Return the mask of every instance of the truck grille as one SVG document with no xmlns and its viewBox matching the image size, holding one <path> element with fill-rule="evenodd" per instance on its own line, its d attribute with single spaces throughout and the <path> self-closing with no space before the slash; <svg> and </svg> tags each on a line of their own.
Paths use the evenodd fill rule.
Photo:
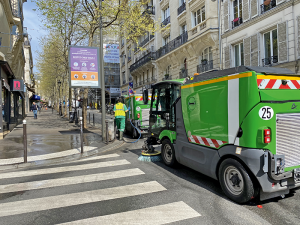
<svg viewBox="0 0 300 225">
<path fill-rule="evenodd" d="M 276 154 L 282 155 L 281 154 L 285 155 L 285 167 L 290 167 L 300 165 L 300 113 L 295 113 L 291 114 L 277 114 L 276 117 Z"/>
<path fill-rule="evenodd" d="M 142 126 L 149 126 L 149 119 L 150 109 L 142 109 Z"/>
</svg>

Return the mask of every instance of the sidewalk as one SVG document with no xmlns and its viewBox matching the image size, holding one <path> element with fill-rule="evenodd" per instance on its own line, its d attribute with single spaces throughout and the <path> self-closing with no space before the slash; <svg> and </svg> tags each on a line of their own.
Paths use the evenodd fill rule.
<svg viewBox="0 0 300 225">
<path fill-rule="evenodd" d="M 54 110 L 52 115 L 52 108 L 47 110 L 44 110 L 38 115 L 38 119 L 34 119 L 32 113 L 29 113 L 25 120 L 27 124 L 27 140 L 28 162 L 32 162 L 52 159 L 64 157 L 76 154 L 80 155 L 80 128 L 73 123 L 70 123 L 64 118 L 59 117 L 57 111 Z M 5 165 L 9 165 L 23 162 L 24 151 L 23 142 L 23 124 L 19 124 L 2 140 L 0 140 L 0 166 Z M 108 145 L 102 142 L 101 130 L 94 128 L 90 128 L 84 131 L 83 137 L 84 141 L 84 152 L 90 151 L 91 152 L 99 152 L 99 149 L 108 148 L 104 146 L 121 145 L 118 141 Z M 86 152 L 85 155 L 89 155 Z"/>
</svg>

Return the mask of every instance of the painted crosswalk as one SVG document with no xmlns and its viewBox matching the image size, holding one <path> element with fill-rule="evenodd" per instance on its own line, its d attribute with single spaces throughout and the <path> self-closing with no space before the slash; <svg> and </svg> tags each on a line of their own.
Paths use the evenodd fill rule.
<svg viewBox="0 0 300 225">
<path fill-rule="evenodd" d="M 128 160 L 122 158 L 117 154 L 109 154 L 105 155 L 92 157 L 76 161 L 77 165 L 67 163 L 64 165 L 56 165 L 49 167 L 32 169 L 25 171 L 6 172 L 0 173 L 0 221 L 6 221 L 5 224 L 16 224 L 16 219 L 20 225 L 23 217 L 26 217 L 28 221 L 23 224 L 30 224 L 31 219 L 38 215 L 48 214 L 54 210 L 58 210 L 55 215 L 61 211 L 70 209 L 84 211 L 87 206 L 96 204 L 100 207 L 93 216 L 81 218 L 75 211 L 74 215 L 64 221 L 58 220 L 54 222 L 57 224 L 152 224 L 165 224 L 200 217 L 201 215 L 191 207 L 183 201 L 168 202 L 155 204 L 152 201 L 150 205 L 145 204 L 137 208 L 131 206 L 135 205 L 134 198 L 145 199 L 146 204 L 148 196 L 160 195 L 168 192 L 167 188 L 155 180 L 149 180 L 142 168 L 134 168 Z M 106 209 L 108 213 L 103 213 L 102 205 L 113 204 L 122 204 L 123 200 L 127 204 L 123 211 L 114 211 L 115 207 L 109 207 Z M 6 196 L 14 196 L 13 193 L 28 193 L 24 196 L 12 197 L 11 201 L 5 200 Z"/>
</svg>

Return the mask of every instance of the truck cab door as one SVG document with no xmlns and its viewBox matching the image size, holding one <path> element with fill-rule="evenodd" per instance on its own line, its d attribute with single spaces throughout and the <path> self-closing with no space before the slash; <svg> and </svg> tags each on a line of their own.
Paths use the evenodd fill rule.
<svg viewBox="0 0 300 225">
<path fill-rule="evenodd" d="M 175 105 L 173 104 L 179 96 L 180 86 L 172 84 L 165 84 L 165 83 L 160 85 L 156 85 L 152 92 L 151 106 L 150 113 L 150 131 L 153 135 L 158 138 L 160 134 L 163 130 L 171 130 L 175 131 L 176 125 Z"/>
</svg>

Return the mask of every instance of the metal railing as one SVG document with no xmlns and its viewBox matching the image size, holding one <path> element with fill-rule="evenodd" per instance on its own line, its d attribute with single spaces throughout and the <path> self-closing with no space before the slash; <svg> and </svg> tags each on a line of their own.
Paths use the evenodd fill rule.
<svg viewBox="0 0 300 225">
<path fill-rule="evenodd" d="M 264 3 L 260 5 L 261 10 L 261 14 L 262 14 L 267 11 L 275 7 L 276 7 L 276 0 L 272 0 L 270 1 L 266 0 L 265 2 L 264 0 Z M 267 4 L 268 3 L 270 4 Z"/>
<path fill-rule="evenodd" d="M 184 2 L 178 9 L 178 15 L 179 15 L 186 10 L 186 3 Z"/>
<path fill-rule="evenodd" d="M 10 0 L 11 7 L 14 18 L 15 17 L 21 18 L 22 21 L 22 14 L 21 7 L 20 3 L 21 4 L 20 0 L 16 0 L 12 1 Z"/>
<path fill-rule="evenodd" d="M 156 53 L 154 52 L 150 52 L 144 56 L 140 59 L 130 66 L 130 72 L 131 72 L 143 65 L 152 60 L 155 60 L 156 58 Z"/>
<path fill-rule="evenodd" d="M 202 61 L 201 64 L 197 65 L 197 73 L 202 73 L 213 69 L 213 60 L 209 60 L 211 61 Z"/>
<path fill-rule="evenodd" d="M 188 41 L 188 32 L 185 32 L 179 36 L 168 43 L 164 46 L 157 50 L 156 55 L 156 59 L 157 59 L 172 51 L 182 45 Z"/>
<path fill-rule="evenodd" d="M 236 27 L 242 24 L 243 22 L 241 17 L 239 17 L 235 19 L 232 21 L 232 28 Z"/>
<path fill-rule="evenodd" d="M 263 66 L 271 66 L 273 64 L 278 63 L 278 56 L 270 56 L 272 57 L 262 59 L 262 62 Z"/>
<path fill-rule="evenodd" d="M 141 47 L 145 45 L 145 44 L 149 42 L 150 38 L 149 40 L 149 36 L 146 36 L 148 37 L 144 39 L 139 45 Z"/>
<path fill-rule="evenodd" d="M 179 78 L 181 79 L 182 78 L 186 78 L 188 75 L 188 70 L 186 69 L 182 70 L 179 72 Z"/>
<path fill-rule="evenodd" d="M 165 26 L 169 24 L 170 22 L 170 16 L 166 18 L 161 24 L 163 26 Z"/>
</svg>

